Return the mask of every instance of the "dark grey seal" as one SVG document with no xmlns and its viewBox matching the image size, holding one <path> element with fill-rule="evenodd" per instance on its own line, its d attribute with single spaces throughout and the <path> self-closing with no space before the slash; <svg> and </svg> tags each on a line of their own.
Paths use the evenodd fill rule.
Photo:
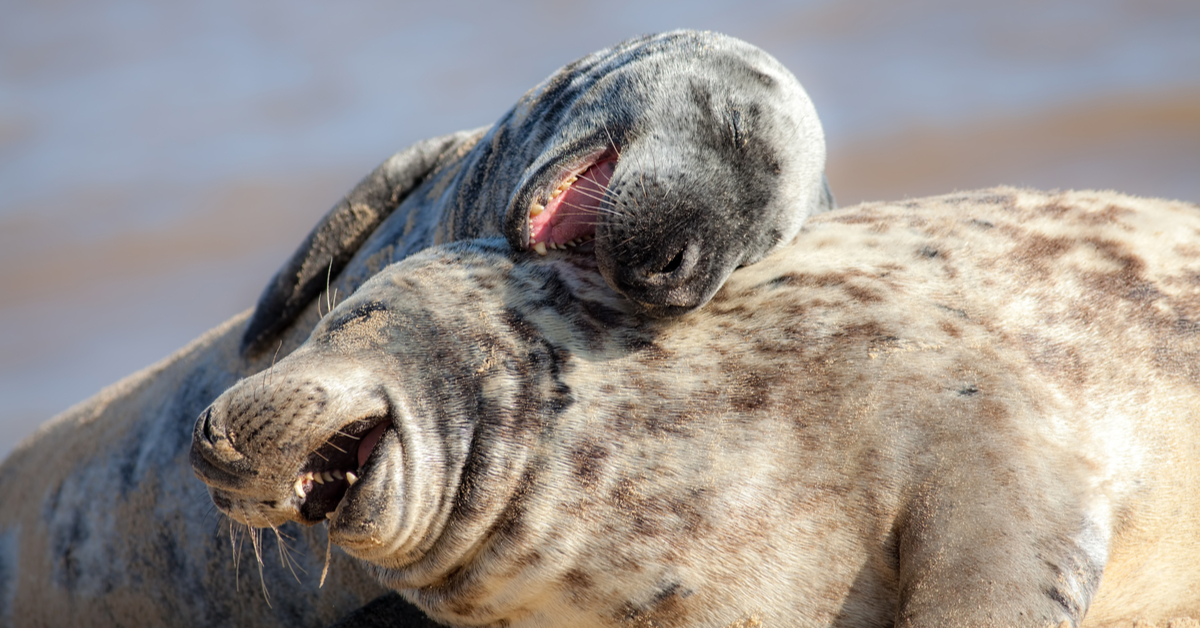
<svg viewBox="0 0 1200 628">
<path fill-rule="evenodd" d="M 587 56 L 564 67 L 529 92 L 491 128 L 434 138 L 417 144 L 386 161 L 325 216 L 265 290 L 243 339 L 244 352 L 271 348 L 279 330 L 287 327 L 356 254 L 369 255 L 400 241 L 388 260 L 398 260 L 431 244 L 490 235 L 504 235 L 512 247 L 546 252 L 579 248 L 597 258 L 607 283 L 652 315 L 680 315 L 707 302 L 736 267 L 754 262 L 795 235 L 806 217 L 834 206 L 824 177 L 825 149 L 823 131 L 812 103 L 794 76 L 768 53 L 737 39 L 712 32 L 677 31 L 637 38 Z M 377 246 L 365 244 L 373 233 Z"/>
</svg>

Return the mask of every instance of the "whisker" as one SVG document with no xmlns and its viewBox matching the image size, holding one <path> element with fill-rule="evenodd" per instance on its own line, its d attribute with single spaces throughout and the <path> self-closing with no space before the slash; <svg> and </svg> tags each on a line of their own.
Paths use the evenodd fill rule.
<svg viewBox="0 0 1200 628">
<path fill-rule="evenodd" d="M 592 190 L 574 189 L 576 194 L 593 200 L 600 201 L 604 200 L 604 196 L 603 192 L 599 192 Z"/>
<path fill-rule="evenodd" d="M 563 202 L 560 207 L 564 206 L 581 211 L 578 213 L 591 213 L 593 208 L 578 205 L 571 203 Z M 620 215 L 612 210 L 601 207 L 596 207 L 594 212 L 599 213 L 603 212 L 615 215 Z"/>
<path fill-rule="evenodd" d="M 291 559 L 287 545 L 284 540 L 285 536 L 281 534 L 279 530 L 276 526 L 272 525 L 271 528 L 275 533 L 277 541 L 277 545 L 282 565 L 288 568 L 291 573 L 298 584 L 302 582 L 296 573 L 295 568 L 299 568 L 304 573 L 304 569 L 297 564 Z"/>
<path fill-rule="evenodd" d="M 262 544 L 261 529 L 251 528 L 251 539 L 254 549 L 257 562 L 261 588 L 264 598 L 269 608 L 272 608 L 269 592 L 265 584 L 264 562 L 262 555 Z"/>
<path fill-rule="evenodd" d="M 328 573 L 331 560 L 331 537 L 329 536 L 328 523 L 326 524 L 327 544 L 327 548 L 324 565 L 319 582 L 318 588 L 322 587 Z"/>
<path fill-rule="evenodd" d="M 282 345 L 282 338 L 281 338 L 277 347 L 277 349 L 273 357 L 268 377 L 273 380 L 273 371 L 277 358 L 278 354 L 281 349 Z"/>
<path fill-rule="evenodd" d="M 609 144 L 617 155 L 619 161 L 622 156 L 619 148 L 616 144 L 614 139 L 609 131 L 607 123 L 601 126 L 609 140 Z"/>
<path fill-rule="evenodd" d="M 332 310 L 332 306 L 330 298 L 330 294 L 329 290 L 330 286 L 331 273 L 333 261 L 333 257 L 331 255 L 331 260 L 327 271 L 326 292 L 325 290 L 327 304 L 326 311 L 326 315 Z"/>
</svg>

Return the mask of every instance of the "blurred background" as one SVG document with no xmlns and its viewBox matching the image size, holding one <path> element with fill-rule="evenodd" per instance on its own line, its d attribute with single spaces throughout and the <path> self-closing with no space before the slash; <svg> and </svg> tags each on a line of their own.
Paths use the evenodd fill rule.
<svg viewBox="0 0 1200 628">
<path fill-rule="evenodd" d="M 421 138 L 491 123 L 527 90 L 560 66 L 586 53 L 638 34 L 682 27 L 723 31 L 758 45 L 780 59 L 805 84 L 826 126 L 831 184 L 841 205 L 1005 184 L 1052 188 L 1101 188 L 1200 202 L 1200 3 L 1195 0 L 1018 0 L 995 2 L 869 0 L 760 2 L 620 0 L 582 4 L 533 0 L 488 4 L 401 1 L 231 0 L 167 3 L 149 0 L 5 0 L 0 25 L 0 458 L 45 420 L 123 376 L 161 359 L 210 327 L 252 305 L 262 287 L 320 216 L 351 186 L 390 154 Z"/>
</svg>

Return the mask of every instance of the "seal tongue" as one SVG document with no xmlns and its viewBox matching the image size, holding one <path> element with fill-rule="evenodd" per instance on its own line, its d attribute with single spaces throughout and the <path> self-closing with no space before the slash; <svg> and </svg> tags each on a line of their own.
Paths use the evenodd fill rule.
<svg viewBox="0 0 1200 628">
<path fill-rule="evenodd" d="M 616 166 L 616 159 L 610 159 L 594 164 L 586 170 L 566 189 L 546 204 L 544 211 L 530 218 L 530 246 L 543 243 L 567 244 L 594 234 L 601 201 Z"/>
<path fill-rule="evenodd" d="M 358 467 L 361 468 L 366 462 L 374 448 L 382 436 L 385 430 L 390 424 L 390 422 L 384 422 L 371 430 L 361 439 L 357 453 L 357 457 Z"/>
</svg>

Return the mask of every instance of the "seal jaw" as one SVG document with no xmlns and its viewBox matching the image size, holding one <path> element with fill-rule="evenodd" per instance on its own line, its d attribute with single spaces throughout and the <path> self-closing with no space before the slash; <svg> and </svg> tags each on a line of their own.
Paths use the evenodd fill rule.
<svg viewBox="0 0 1200 628">
<path fill-rule="evenodd" d="M 514 204 L 518 207 L 528 204 L 527 216 L 520 228 L 520 248 L 531 249 L 544 256 L 550 250 L 566 250 L 594 240 L 597 226 L 601 220 L 608 185 L 617 167 L 618 157 L 615 151 L 609 149 L 589 156 L 572 167 L 562 169 L 545 185 L 531 184 L 529 188 L 538 190 L 527 203 L 519 200 Z M 527 195 L 517 194 L 518 200 Z"/>
<path fill-rule="evenodd" d="M 392 425 L 389 419 L 377 417 L 355 423 L 337 430 L 324 445 L 312 452 L 296 477 L 292 489 L 299 501 L 297 508 L 301 522 L 311 524 L 334 518 L 336 511 L 351 489 L 365 474 L 363 467 L 383 430 Z"/>
</svg>

